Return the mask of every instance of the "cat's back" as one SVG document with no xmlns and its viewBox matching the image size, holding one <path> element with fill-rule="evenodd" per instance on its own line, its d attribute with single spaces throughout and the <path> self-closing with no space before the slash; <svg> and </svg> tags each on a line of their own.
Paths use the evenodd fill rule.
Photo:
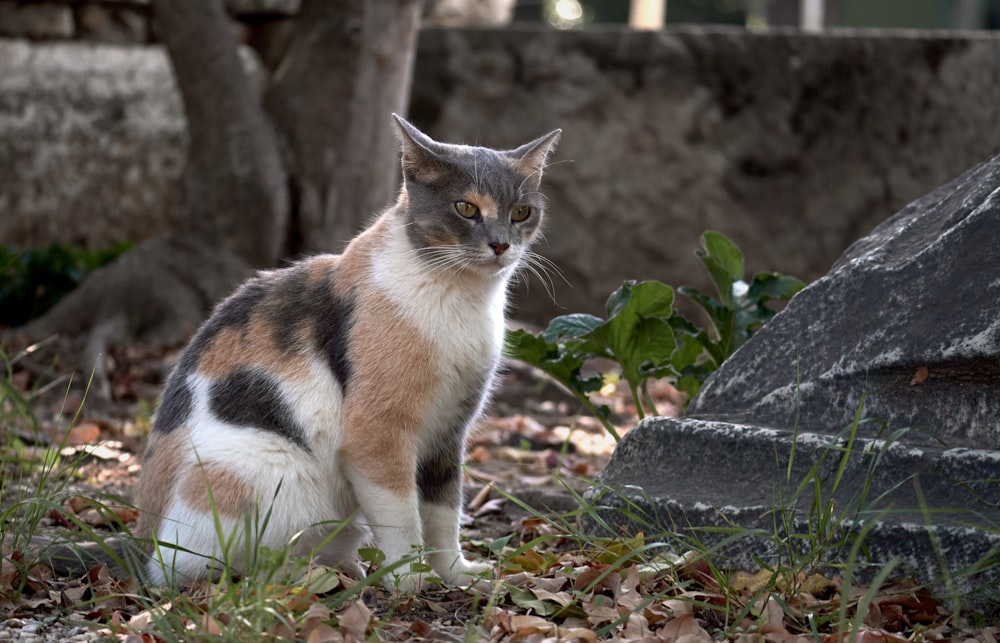
<svg viewBox="0 0 1000 643">
<path fill-rule="evenodd" d="M 307 430 L 296 418 L 296 399 L 319 386 L 334 394 L 347 375 L 345 344 L 353 305 L 350 296 L 336 287 L 340 256 L 322 254 L 286 268 L 259 273 L 218 305 L 187 346 L 170 377 L 154 425 L 154 434 L 166 435 L 177 431 L 193 431 L 210 420 L 234 426 L 247 426 L 275 434 L 301 448 L 309 448 Z"/>
</svg>

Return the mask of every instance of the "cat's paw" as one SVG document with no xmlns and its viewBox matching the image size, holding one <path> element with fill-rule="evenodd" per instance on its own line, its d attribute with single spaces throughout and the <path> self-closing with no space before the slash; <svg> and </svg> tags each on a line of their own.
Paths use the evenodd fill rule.
<svg viewBox="0 0 1000 643">
<path fill-rule="evenodd" d="M 495 567 L 492 563 L 481 561 L 470 561 L 462 557 L 458 557 L 447 569 L 439 570 L 442 579 L 451 584 L 465 587 L 470 586 L 475 586 L 481 582 L 488 579 Z"/>
</svg>

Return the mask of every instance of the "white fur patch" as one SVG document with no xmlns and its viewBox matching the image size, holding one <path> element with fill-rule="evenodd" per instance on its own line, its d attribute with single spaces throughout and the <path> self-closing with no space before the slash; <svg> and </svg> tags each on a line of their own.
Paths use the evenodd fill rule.
<svg viewBox="0 0 1000 643">
<path fill-rule="evenodd" d="M 337 457 L 340 436 L 342 397 L 331 371 L 319 362 L 312 362 L 309 380 L 282 381 L 281 395 L 294 411 L 296 420 L 304 429 L 312 450 L 311 455 L 289 441 L 252 427 L 235 426 L 220 420 L 209 411 L 210 379 L 197 374 L 188 375 L 187 382 L 192 392 L 190 448 L 181 471 L 182 478 L 200 461 L 216 463 L 236 474 L 254 489 L 259 516 L 270 515 L 266 530 L 254 537 L 254 543 L 274 548 L 284 547 L 302 531 L 311 536 L 302 542 L 306 552 L 337 526 L 308 529 L 317 523 L 350 519 L 358 506 Z M 156 536 L 161 542 L 174 544 L 202 555 L 189 554 L 169 547 L 161 547 L 160 552 L 166 563 L 174 565 L 179 578 L 203 576 L 209 560 L 206 556 L 223 557 L 214 515 L 191 508 L 180 496 L 175 496 L 167 506 L 164 517 L 159 521 Z M 219 516 L 224 532 L 241 532 L 243 523 Z M 162 571 L 154 557 L 149 566 L 152 580 L 162 582 Z M 356 531 L 345 534 L 345 539 L 355 547 L 359 537 Z M 242 551 L 229 552 L 232 563 L 242 561 Z M 328 550 L 344 552 L 334 544 Z"/>
</svg>

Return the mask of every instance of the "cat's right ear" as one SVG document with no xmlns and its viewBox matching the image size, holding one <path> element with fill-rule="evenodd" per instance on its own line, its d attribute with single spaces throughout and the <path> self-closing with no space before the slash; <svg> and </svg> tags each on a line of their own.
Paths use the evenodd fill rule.
<svg viewBox="0 0 1000 643">
<path fill-rule="evenodd" d="M 404 177 L 408 180 L 427 185 L 435 184 L 447 174 L 447 168 L 443 160 L 435 150 L 439 146 L 436 142 L 400 116 L 393 114 L 402 146 L 401 163 Z"/>
</svg>

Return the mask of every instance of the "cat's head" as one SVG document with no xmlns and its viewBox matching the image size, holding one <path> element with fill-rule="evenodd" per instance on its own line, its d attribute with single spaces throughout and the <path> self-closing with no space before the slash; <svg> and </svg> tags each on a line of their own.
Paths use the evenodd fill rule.
<svg viewBox="0 0 1000 643">
<path fill-rule="evenodd" d="M 503 151 L 480 147 L 446 144 L 435 141 L 402 118 L 395 116 L 402 144 L 403 191 L 400 202 L 403 206 L 407 235 L 418 256 L 432 267 L 455 272 L 468 271 L 486 276 L 509 276 L 539 233 L 544 215 L 545 198 L 538 190 L 547 158 L 561 135 L 560 129 L 512 150 Z"/>
</svg>

